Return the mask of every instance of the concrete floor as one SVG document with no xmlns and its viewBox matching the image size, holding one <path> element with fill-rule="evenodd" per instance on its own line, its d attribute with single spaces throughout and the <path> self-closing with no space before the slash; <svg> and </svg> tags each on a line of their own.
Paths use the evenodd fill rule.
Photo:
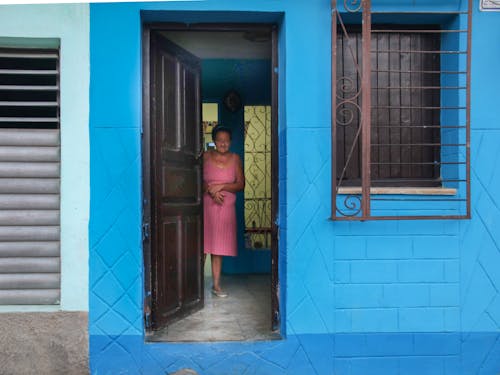
<svg viewBox="0 0 500 375">
<path fill-rule="evenodd" d="M 246 275 L 228 276 L 222 276 L 221 285 L 228 294 L 228 298 L 219 298 L 211 294 L 212 281 L 210 276 L 205 278 L 205 305 L 203 309 L 169 326 L 161 331 L 155 332 L 150 341 L 200 342 L 223 341 L 248 341 L 278 339 L 279 335 L 271 333 L 271 318 L 270 275 Z"/>
</svg>

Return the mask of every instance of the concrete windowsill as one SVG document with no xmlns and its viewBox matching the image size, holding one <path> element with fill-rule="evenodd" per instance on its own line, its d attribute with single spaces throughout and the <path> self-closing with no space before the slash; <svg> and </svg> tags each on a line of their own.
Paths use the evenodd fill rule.
<svg viewBox="0 0 500 375">
<path fill-rule="evenodd" d="M 371 195 L 446 195 L 448 196 L 452 195 L 456 195 L 457 190 L 454 188 L 425 187 L 373 187 L 369 190 Z M 361 194 L 361 187 L 340 187 L 337 194 L 342 195 Z"/>
</svg>

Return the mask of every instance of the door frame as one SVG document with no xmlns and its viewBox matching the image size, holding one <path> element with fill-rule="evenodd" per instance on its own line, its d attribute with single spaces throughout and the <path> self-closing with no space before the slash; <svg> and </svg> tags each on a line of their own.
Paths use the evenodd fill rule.
<svg viewBox="0 0 500 375">
<path fill-rule="evenodd" d="M 150 167 L 151 163 L 151 142 L 150 87 L 151 83 L 150 76 L 150 35 L 153 30 L 176 31 L 269 31 L 272 39 L 271 66 L 271 202 L 272 227 L 271 242 L 271 330 L 279 334 L 281 322 L 279 300 L 279 257 L 278 218 L 279 200 L 278 184 L 279 180 L 278 97 L 278 25 L 273 23 L 206 23 L 188 24 L 164 22 L 150 22 L 142 24 L 142 117 L 141 138 L 142 153 L 142 238 L 144 269 L 144 302 L 143 312 L 145 333 L 146 337 L 152 334 L 151 324 L 152 296 L 151 241 L 151 200 L 152 196 Z"/>
</svg>

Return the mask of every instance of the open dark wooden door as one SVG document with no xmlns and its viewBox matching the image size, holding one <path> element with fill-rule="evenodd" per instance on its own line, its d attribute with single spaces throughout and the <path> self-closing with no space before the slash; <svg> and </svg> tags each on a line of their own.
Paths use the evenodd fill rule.
<svg viewBox="0 0 500 375">
<path fill-rule="evenodd" d="M 203 307 L 203 220 L 202 197 L 202 146 L 200 79 L 200 63 L 199 59 L 163 37 L 157 32 L 151 29 L 150 40 L 150 110 L 151 126 L 150 130 L 151 232 L 150 240 L 151 256 L 151 328 L 155 330 L 163 328 L 168 323 L 181 318 Z"/>
</svg>

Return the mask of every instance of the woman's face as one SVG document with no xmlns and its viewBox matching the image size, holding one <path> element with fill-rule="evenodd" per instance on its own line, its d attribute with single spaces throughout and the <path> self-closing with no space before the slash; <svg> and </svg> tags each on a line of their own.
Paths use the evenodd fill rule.
<svg viewBox="0 0 500 375">
<path fill-rule="evenodd" d="M 230 145 L 231 143 L 230 135 L 228 132 L 222 131 L 218 131 L 215 137 L 215 141 L 216 149 L 218 152 L 223 154 L 229 152 Z"/>
</svg>

